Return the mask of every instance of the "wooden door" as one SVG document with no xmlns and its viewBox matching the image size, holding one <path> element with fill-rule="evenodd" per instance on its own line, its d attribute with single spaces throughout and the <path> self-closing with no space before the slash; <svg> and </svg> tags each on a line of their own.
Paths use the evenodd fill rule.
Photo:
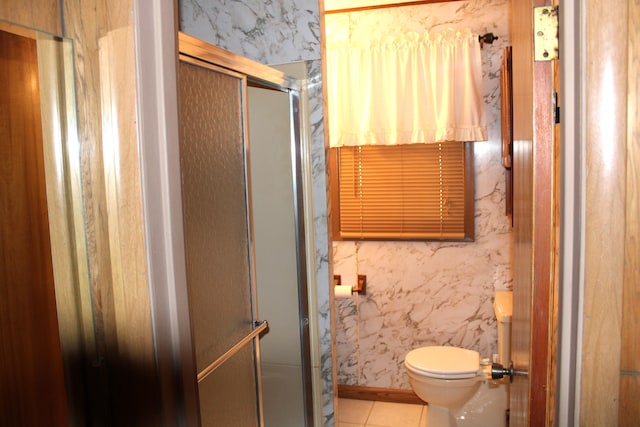
<svg viewBox="0 0 640 427">
<path fill-rule="evenodd" d="M 46 196 L 41 124 L 36 42 L 32 39 L 0 31 L 0 234 L 0 411 L 0 425 L 7 426 L 68 426 L 66 395 L 56 309 Z"/>
<path fill-rule="evenodd" d="M 549 364 L 552 359 L 550 345 L 555 336 L 550 325 L 553 319 L 554 264 L 556 247 L 555 213 L 557 208 L 555 198 L 555 158 L 553 109 L 554 61 L 534 61 L 533 48 L 533 8 L 552 3 L 544 0 L 515 1 L 512 5 L 513 52 L 513 128 L 514 152 L 513 156 L 514 192 L 514 278 L 513 291 L 514 299 L 512 341 L 512 357 L 516 373 L 511 391 L 511 426 L 545 426 L 550 402 L 548 398 L 550 373 Z"/>
</svg>

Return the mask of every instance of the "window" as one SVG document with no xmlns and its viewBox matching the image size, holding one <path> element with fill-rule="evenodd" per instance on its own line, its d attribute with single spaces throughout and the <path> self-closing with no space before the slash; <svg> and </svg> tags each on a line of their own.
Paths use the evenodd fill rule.
<svg viewBox="0 0 640 427">
<path fill-rule="evenodd" d="M 334 240 L 454 240 L 473 241 L 474 235 L 473 143 L 445 142 L 444 143 L 383 146 L 370 145 L 355 147 L 331 148 L 332 221 Z"/>
</svg>

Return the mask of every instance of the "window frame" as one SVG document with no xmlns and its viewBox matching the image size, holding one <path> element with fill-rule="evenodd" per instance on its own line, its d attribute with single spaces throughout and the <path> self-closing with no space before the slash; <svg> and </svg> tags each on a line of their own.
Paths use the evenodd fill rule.
<svg viewBox="0 0 640 427">
<path fill-rule="evenodd" d="M 329 172 L 331 203 L 330 216 L 331 234 L 334 241 L 417 241 L 440 242 L 475 242 L 475 182 L 474 167 L 473 142 L 464 142 L 464 235 L 460 238 L 452 238 L 434 237 L 430 238 L 420 237 L 413 237 L 405 235 L 401 236 L 400 235 L 387 237 L 369 237 L 365 236 L 357 237 L 342 237 L 340 227 L 340 198 L 339 165 L 339 152 L 336 146 L 329 149 Z"/>
</svg>

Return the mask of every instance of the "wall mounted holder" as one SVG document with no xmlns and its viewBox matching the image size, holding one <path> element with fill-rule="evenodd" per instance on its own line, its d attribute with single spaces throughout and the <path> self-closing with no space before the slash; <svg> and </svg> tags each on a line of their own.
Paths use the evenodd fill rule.
<svg viewBox="0 0 640 427">
<path fill-rule="evenodd" d="M 352 287 L 352 291 L 361 295 L 366 295 L 366 275 L 357 275 L 357 283 Z M 342 285 L 341 275 L 334 275 L 334 286 Z"/>
<path fill-rule="evenodd" d="M 493 44 L 494 41 L 498 39 L 498 36 L 496 36 L 492 33 L 485 33 L 487 34 L 477 36 L 480 44 L 481 49 L 482 48 L 484 44 Z"/>
</svg>

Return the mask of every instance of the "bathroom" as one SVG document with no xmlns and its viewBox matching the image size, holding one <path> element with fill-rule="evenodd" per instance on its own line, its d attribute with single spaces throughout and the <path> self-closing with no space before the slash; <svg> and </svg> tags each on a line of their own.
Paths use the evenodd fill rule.
<svg viewBox="0 0 640 427">
<path fill-rule="evenodd" d="M 318 83 L 321 67 L 317 54 L 310 51 L 320 30 L 328 34 L 334 22 L 343 23 L 348 14 L 325 15 L 323 28 L 316 28 L 303 11 L 296 9 L 293 16 L 286 15 L 276 22 L 279 13 L 266 6 L 264 10 L 241 6 L 214 16 L 215 9 L 197 1 L 183 1 L 181 8 L 181 28 L 186 32 L 253 59 L 272 65 L 305 61 L 310 85 L 311 136 L 318 298 L 321 368 L 325 422 L 330 422 L 341 386 L 370 387 L 397 390 L 410 390 L 403 363 L 404 355 L 413 348 L 425 345 L 452 345 L 477 350 L 482 356 L 491 358 L 497 351 L 497 327 L 492 305 L 494 292 L 511 289 L 511 219 L 505 212 L 505 170 L 501 163 L 502 149 L 500 114 L 500 69 L 504 47 L 510 44 L 510 2 L 506 0 L 476 0 L 459 2 L 427 4 L 353 13 L 354 17 L 369 14 L 384 24 L 403 22 L 415 30 L 417 26 L 430 29 L 467 28 L 478 34 L 493 32 L 499 39 L 482 47 L 484 100 L 488 131 L 488 141 L 474 143 L 475 189 L 475 242 L 458 243 L 414 242 L 328 242 L 326 180 L 323 114 Z M 324 287 L 326 279 L 335 274 L 341 275 L 344 284 L 355 280 L 356 274 L 367 275 L 367 295 L 332 301 L 332 291 Z M 285 27 L 298 29 L 293 39 L 283 39 L 277 33 Z M 255 15 L 273 14 L 272 26 L 255 21 Z"/>
<path fill-rule="evenodd" d="M 323 121 L 320 78 L 320 38 L 317 14 L 307 13 L 294 6 L 295 20 L 288 14 L 279 16 L 271 10 L 259 12 L 281 21 L 277 26 L 263 23 L 262 33 L 249 33 L 246 28 L 225 28 L 230 20 L 218 15 L 220 27 L 201 26 L 199 19 L 212 23 L 197 2 L 181 1 L 181 29 L 251 58 L 273 65 L 306 61 L 310 90 L 315 229 L 317 293 L 325 423 L 331 423 L 334 412 L 334 385 L 343 383 L 392 388 L 408 388 L 401 370 L 402 355 L 411 345 L 421 345 L 429 342 L 476 347 L 485 355 L 495 352 L 495 326 L 491 313 L 491 296 L 494 289 L 509 288 L 509 243 L 508 218 L 504 214 L 504 171 L 500 164 L 497 75 L 502 47 L 508 43 L 508 1 L 483 0 L 418 6 L 408 8 L 428 11 L 427 27 L 438 26 L 439 20 L 452 23 L 456 20 L 477 32 L 493 32 L 500 37 L 494 44 L 485 46 L 483 56 L 486 63 L 485 88 L 490 140 L 476 145 L 476 242 L 460 244 L 386 243 L 384 258 L 398 257 L 393 267 L 375 271 L 366 264 L 375 262 L 380 249 L 375 246 L 348 244 L 331 249 L 327 229 L 327 203 L 325 178 Z M 90 60 L 78 61 L 79 91 L 80 132 L 84 140 L 101 141 L 85 112 L 100 108 L 95 101 L 102 99 L 93 92 L 109 89 L 108 73 L 100 68 L 110 63 L 118 70 L 132 70 L 133 58 L 118 55 L 115 46 L 127 41 L 132 33 L 129 27 L 119 27 L 127 22 L 126 12 L 122 12 L 108 24 L 115 27 L 101 43 L 100 58 L 89 55 Z M 140 217 L 122 213 L 113 205 L 117 198 L 86 190 L 84 201 L 89 215 L 91 237 L 103 245 L 115 238 L 110 233 L 141 237 Z M 135 266 L 143 264 L 142 245 L 123 245 L 121 257 L 115 259 L 123 265 L 112 266 L 114 279 L 96 275 L 95 294 L 109 294 L 112 285 L 122 298 L 129 298 L 129 290 L 139 289 L 140 295 L 131 295 L 131 305 L 138 304 L 146 291 L 146 275 L 135 275 L 137 282 L 128 281 L 126 288 L 120 280 L 125 274 L 120 271 L 135 271 Z M 436 306 L 447 313 L 447 320 L 443 321 L 425 337 L 424 333 L 401 328 L 403 315 L 390 303 L 407 294 L 432 303 L 453 298 Z M 329 276 L 339 270 L 347 281 L 350 273 L 368 274 L 369 293 L 357 309 L 347 301 L 339 301 L 336 312 L 332 313 Z M 374 313 L 373 322 L 362 324 L 362 330 L 383 324 L 385 337 L 365 337 L 378 341 L 370 350 L 358 351 L 360 366 L 342 356 L 354 346 L 340 326 L 341 322 L 365 321 Z M 118 345 L 124 352 L 129 344 L 138 359 L 151 357 L 146 347 L 142 350 L 138 336 L 145 336 L 145 309 L 135 313 L 142 321 L 132 322 L 140 331 L 129 328 L 120 330 Z M 102 191 L 120 191 L 119 196 L 137 200 L 136 165 L 132 162 L 126 172 L 132 176 L 113 186 L 103 189 L 99 174 L 86 181 L 89 190 L 93 184 Z M 69 6 L 67 12 L 66 31 L 82 40 L 90 39 L 90 30 L 81 24 L 90 22 L 86 17 L 75 19 L 83 11 Z M 450 274 L 463 271 L 459 265 L 450 265 L 450 269 L 431 270 L 429 281 L 421 280 L 423 274 L 418 271 L 428 267 L 428 261 L 447 267 L 437 259 L 440 253 L 450 260 L 452 250 L 465 266 L 466 279 Z M 89 170 L 116 168 L 119 159 L 94 157 L 87 143 L 82 165 Z M 105 260 L 109 247 L 94 252 L 89 262 L 95 272 L 115 261 Z M 369 354 L 388 365 L 373 367 L 374 375 L 362 369 Z M 109 227 L 100 227 L 101 217 L 91 218 L 92 212 L 110 211 Z M 280 26 L 297 35 L 283 42 L 280 36 L 268 34 L 278 32 Z M 472 325 L 464 335 L 446 336 L 451 331 L 459 331 L 462 324 Z M 421 287 L 425 283 L 446 283 L 447 287 L 438 290 Z M 102 80 L 87 85 L 83 78 L 100 75 Z M 372 307 L 379 308 L 383 305 L 390 308 L 389 313 L 367 311 Z M 84 43 L 77 43 L 78 56 L 83 56 Z M 430 314 L 416 306 L 415 313 L 425 317 Z M 227 31 L 239 31 L 241 36 L 227 37 Z M 366 342 L 355 337 L 355 342 L 362 347 Z M 111 146 L 106 144 L 104 154 L 108 157 Z M 457 10 L 461 11 L 459 16 L 447 16 Z M 50 33 L 61 33 L 60 29 L 52 28 Z M 122 141 L 128 141 L 131 136 L 121 136 Z M 316 1 L 308 8 L 315 11 Z M 234 17 L 243 16 L 243 8 Z M 379 285 L 397 284 L 394 288 Z M 105 317 L 111 307 L 105 306 Z M 406 311 L 411 308 L 407 305 L 400 310 Z M 388 295 L 384 301 L 377 296 Z M 53 16 L 60 10 L 53 8 Z M 361 381 L 368 377 L 374 381 Z"/>
<path fill-rule="evenodd" d="M 335 327 L 338 389 L 343 385 L 389 389 L 410 389 L 403 363 L 404 357 L 411 349 L 428 345 L 447 345 L 476 350 L 483 357 L 491 358 L 496 352 L 496 322 L 492 304 L 495 291 L 511 289 L 511 217 L 505 214 L 505 170 L 501 163 L 500 92 L 500 68 L 504 47 L 510 44 L 509 2 L 504 0 L 488 0 L 459 3 L 435 4 L 352 12 L 351 23 L 347 14 L 330 14 L 325 17 L 327 39 L 341 27 L 349 25 L 353 33 L 380 26 L 390 33 L 422 27 L 437 31 L 449 28 L 468 29 L 477 34 L 492 32 L 499 38 L 491 44 L 484 44 L 481 50 L 484 92 L 488 132 L 488 140 L 474 143 L 475 189 L 475 242 L 365 241 L 333 241 L 333 274 L 340 275 L 343 283 L 356 281 L 356 275 L 366 275 L 366 294 L 335 300 L 336 322 Z"/>
<path fill-rule="evenodd" d="M 97 389 L 97 417 L 111 409 L 114 420 L 131 410 L 148 415 L 150 423 L 175 414 L 173 386 L 158 361 L 154 324 L 153 299 L 148 283 L 161 283 L 168 275 L 157 275 L 148 261 L 143 238 L 144 222 L 140 198 L 141 170 L 139 144 L 149 130 L 135 113 L 155 114 L 168 120 L 159 120 L 155 137 L 162 141 L 165 123 L 177 120 L 166 97 L 144 104 L 133 94 L 144 85 L 154 85 L 166 95 L 175 79 L 175 34 L 180 28 L 240 54 L 271 65 L 304 61 L 308 72 L 313 170 L 314 268 L 321 374 L 323 425 L 334 425 L 334 390 L 341 381 L 358 384 L 373 378 L 383 387 L 402 387 L 398 365 L 370 370 L 360 362 L 339 373 L 337 364 L 351 364 L 332 340 L 341 320 L 333 316 L 330 277 L 339 266 L 348 264 L 344 274 L 367 274 L 370 294 L 337 303 L 354 322 L 369 319 L 362 308 L 380 310 L 379 296 L 388 295 L 397 300 L 396 290 L 441 282 L 400 278 L 397 271 L 380 280 L 376 270 L 363 271 L 377 253 L 369 245 L 347 248 L 342 256 L 328 239 L 325 155 L 321 85 L 321 34 L 324 22 L 317 0 L 262 2 L 227 2 L 217 8 L 199 0 L 144 2 L 139 0 L 87 1 L 37 0 L 2 0 L 0 20 L 66 38 L 72 45 L 70 68 L 76 73 L 66 82 L 76 89 L 77 108 L 68 108 L 72 120 L 78 119 L 73 172 L 82 179 L 75 220 L 85 224 L 88 247 L 86 260 L 71 254 L 88 275 L 81 289 L 87 291 L 81 303 L 59 310 L 58 321 L 69 328 L 63 343 L 81 346 L 82 335 L 87 334 L 85 345 L 99 353 L 86 355 L 93 373 L 112 363 L 123 368 L 113 389 Z M 582 325 L 565 343 L 554 336 L 548 341 L 571 350 L 558 369 L 561 383 L 556 386 L 561 424 L 572 425 L 575 418 L 604 425 L 624 416 L 623 405 L 637 410 L 632 385 L 637 383 L 637 368 L 619 360 L 637 362 L 633 321 L 633 292 L 637 287 L 637 270 L 626 272 L 621 264 L 627 253 L 634 254 L 633 234 L 625 230 L 624 204 L 631 219 L 637 218 L 637 205 L 611 188 L 624 188 L 624 169 L 637 166 L 637 153 L 624 147 L 638 118 L 630 110 L 627 126 L 622 126 L 629 106 L 638 102 L 626 88 L 636 86 L 637 64 L 626 81 L 627 59 L 637 59 L 637 52 L 626 52 L 638 18 L 638 6 L 625 2 L 563 2 L 564 35 L 601 34 L 605 37 L 576 37 L 567 44 L 586 55 L 579 61 L 571 59 L 568 99 L 574 109 L 563 109 L 563 123 L 583 133 L 562 135 L 570 147 L 579 143 L 587 151 L 586 160 L 573 152 L 568 161 L 576 176 L 589 170 L 589 181 L 570 183 L 566 193 L 576 198 L 562 201 L 576 204 L 559 227 L 575 232 L 575 254 L 560 258 L 560 267 L 566 267 L 562 296 L 585 295 L 580 305 L 561 306 L 568 319 L 562 326 Z M 472 277 L 462 285 L 454 271 L 441 289 L 478 302 L 470 319 L 495 334 L 489 303 L 494 289 L 509 288 L 514 270 L 508 254 L 519 247 L 507 233 L 481 240 L 490 233 L 481 228 L 509 229 L 502 214 L 503 172 L 498 165 L 496 89 L 486 94 L 491 141 L 475 144 L 477 162 L 495 158 L 492 169 L 476 168 L 477 197 L 488 196 L 476 208 L 476 242 L 462 249 L 447 245 L 425 244 L 427 254 L 411 257 L 417 243 L 398 250 L 419 262 L 453 252 L 478 257 L 477 267 L 464 268 Z M 462 9 L 479 4 L 478 17 L 497 7 L 502 13 L 485 26 L 500 37 L 493 45 L 484 47 L 485 81 L 495 81 L 501 45 L 531 40 L 522 35 L 530 28 L 517 23 L 504 32 L 494 25 L 509 26 L 509 11 L 531 6 L 529 2 L 456 1 Z M 493 337 L 482 342 L 478 331 L 452 327 L 437 331 L 443 342 L 469 344 L 484 352 L 492 352 Z M 460 314 L 445 300 L 451 324 L 470 325 L 466 308 L 461 301 Z M 162 19 L 158 27 L 140 27 L 141 16 Z M 142 53 L 152 55 L 151 67 L 135 67 Z M 475 260 L 459 256 L 461 267 L 472 266 Z M 386 324 L 407 324 L 403 313 Z M 391 334 L 393 339 L 419 344 L 413 338 Z M 635 179 L 626 183 L 627 193 L 638 188 Z M 193 396 L 188 396 L 186 411 L 193 415 Z M 585 111 L 585 118 L 574 118 L 567 111 Z M 421 295 L 438 298 L 429 286 Z M 620 324 L 631 332 L 621 338 Z M 496 262 L 497 268 L 486 268 L 489 261 Z M 161 414 L 157 409 L 164 403 L 169 403 Z M 99 303 L 92 312 L 91 298 Z M 422 344 L 427 336 L 415 335 Z M 577 91 L 581 83 L 588 94 Z M 555 387 L 542 384 L 552 394 Z M 612 91 L 600 92 L 615 83 Z M 178 3 L 181 22 L 177 26 Z M 109 397 L 117 404 L 109 407 Z"/>
</svg>

